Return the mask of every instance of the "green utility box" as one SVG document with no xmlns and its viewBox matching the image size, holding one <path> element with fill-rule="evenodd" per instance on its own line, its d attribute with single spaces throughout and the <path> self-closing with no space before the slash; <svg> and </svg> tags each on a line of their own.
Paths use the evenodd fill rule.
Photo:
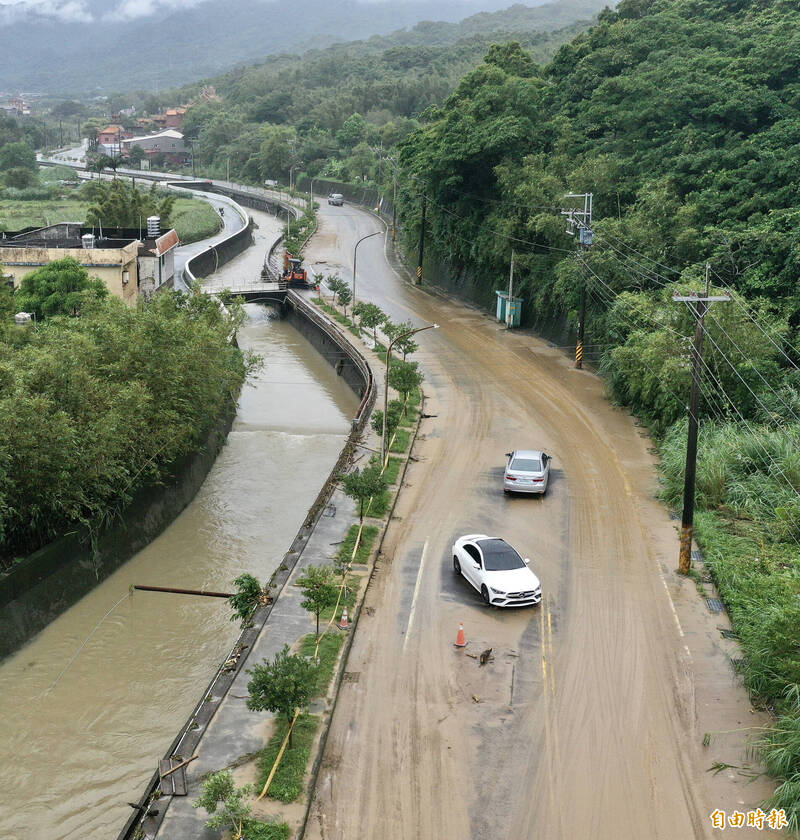
<svg viewBox="0 0 800 840">
<path fill-rule="evenodd" d="M 497 309 L 496 314 L 497 320 L 503 323 L 508 323 L 513 327 L 519 327 L 521 320 L 523 298 L 512 297 L 510 303 L 508 292 L 504 291 L 496 291 L 497 299 Z M 510 311 L 510 320 L 509 317 L 509 309 Z"/>
</svg>

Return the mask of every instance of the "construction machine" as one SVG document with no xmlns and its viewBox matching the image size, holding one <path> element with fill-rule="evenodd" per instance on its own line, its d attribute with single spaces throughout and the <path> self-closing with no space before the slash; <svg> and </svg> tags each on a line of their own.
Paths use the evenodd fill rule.
<svg viewBox="0 0 800 840">
<path fill-rule="evenodd" d="M 285 250 L 284 257 L 284 271 L 283 278 L 291 286 L 309 287 L 307 272 L 302 266 L 302 259 L 294 256 L 289 252 Z"/>
</svg>

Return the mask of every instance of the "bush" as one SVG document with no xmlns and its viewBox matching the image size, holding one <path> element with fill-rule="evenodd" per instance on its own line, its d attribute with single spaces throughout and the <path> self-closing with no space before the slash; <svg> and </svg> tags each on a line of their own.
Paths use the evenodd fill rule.
<svg viewBox="0 0 800 840">
<path fill-rule="evenodd" d="M 242 316 L 237 306 L 224 312 L 208 295 L 167 292 L 155 297 L 147 307 L 132 310 L 116 298 L 97 303 L 78 318 L 56 317 L 25 333 L 3 323 L 0 331 L 0 565 L 32 551 L 79 523 L 98 526 L 127 504 L 141 485 L 164 478 L 174 460 L 196 449 L 206 433 L 230 406 L 254 360 L 245 357 L 228 339 Z"/>
</svg>

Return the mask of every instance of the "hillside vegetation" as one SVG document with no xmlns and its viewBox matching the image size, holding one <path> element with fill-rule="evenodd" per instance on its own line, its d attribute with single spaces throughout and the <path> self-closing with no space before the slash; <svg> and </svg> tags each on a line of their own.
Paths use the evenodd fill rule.
<svg viewBox="0 0 800 840">
<path fill-rule="evenodd" d="M 702 425 L 698 471 L 698 538 L 741 638 L 745 656 L 742 672 L 755 700 L 783 713 L 766 754 L 770 770 L 783 780 L 774 804 L 786 808 L 795 832 L 800 825 L 800 359 L 800 232 L 800 9 L 786 0 L 623 0 L 616 12 L 602 11 L 598 25 L 563 46 L 544 67 L 516 42 L 490 48 L 483 62 L 462 78 L 451 97 L 424 112 L 421 126 L 400 145 L 401 184 L 400 205 L 408 248 L 413 251 L 417 239 L 422 194 L 428 197 L 427 277 L 438 278 L 489 306 L 506 281 L 512 247 L 516 252 L 515 290 L 523 297 L 526 323 L 575 325 L 581 287 L 587 288 L 587 350 L 607 379 L 610 394 L 649 422 L 663 451 L 663 496 L 673 507 L 681 506 L 693 308 L 672 300 L 673 291 L 704 291 L 707 272 L 712 292 L 730 291 L 732 301 L 714 305 L 706 319 Z M 566 192 L 594 193 L 594 244 L 581 259 L 560 210 L 571 205 Z"/>
<path fill-rule="evenodd" d="M 562 0 L 533 8 L 517 5 L 501 12 L 478 14 L 459 23 L 427 22 L 391 35 L 307 52 L 285 53 L 257 66 L 240 69 L 210 80 L 223 100 L 192 106 L 183 127 L 188 136 L 197 136 L 196 158 L 205 173 L 257 183 L 266 179 L 289 180 L 289 168 L 309 175 L 351 179 L 378 178 L 386 169 L 378 160 L 381 148 L 386 152 L 418 126 L 417 119 L 427 107 L 443 101 L 454 89 L 460 77 L 478 63 L 493 42 L 515 36 L 541 60 L 551 57 L 561 44 L 589 25 L 589 20 L 606 4 L 605 0 Z M 202 84 L 191 85 L 165 95 L 169 102 L 187 101 L 199 93 Z"/>
</svg>

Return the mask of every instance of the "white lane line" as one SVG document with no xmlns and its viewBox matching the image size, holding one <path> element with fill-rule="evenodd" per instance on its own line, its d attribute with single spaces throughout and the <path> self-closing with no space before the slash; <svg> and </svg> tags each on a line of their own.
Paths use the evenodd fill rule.
<svg viewBox="0 0 800 840">
<path fill-rule="evenodd" d="M 673 615 L 678 631 L 683 639 L 685 635 L 683 630 L 672 598 L 666 581 L 663 575 L 660 576 L 665 589 Z"/>
<path fill-rule="evenodd" d="M 423 547 L 421 558 L 410 610 L 408 622 L 403 645 L 403 653 L 405 651 L 411 631 L 416 608 L 417 600 L 422 579 L 428 544 L 428 541 L 426 540 Z"/>
</svg>

